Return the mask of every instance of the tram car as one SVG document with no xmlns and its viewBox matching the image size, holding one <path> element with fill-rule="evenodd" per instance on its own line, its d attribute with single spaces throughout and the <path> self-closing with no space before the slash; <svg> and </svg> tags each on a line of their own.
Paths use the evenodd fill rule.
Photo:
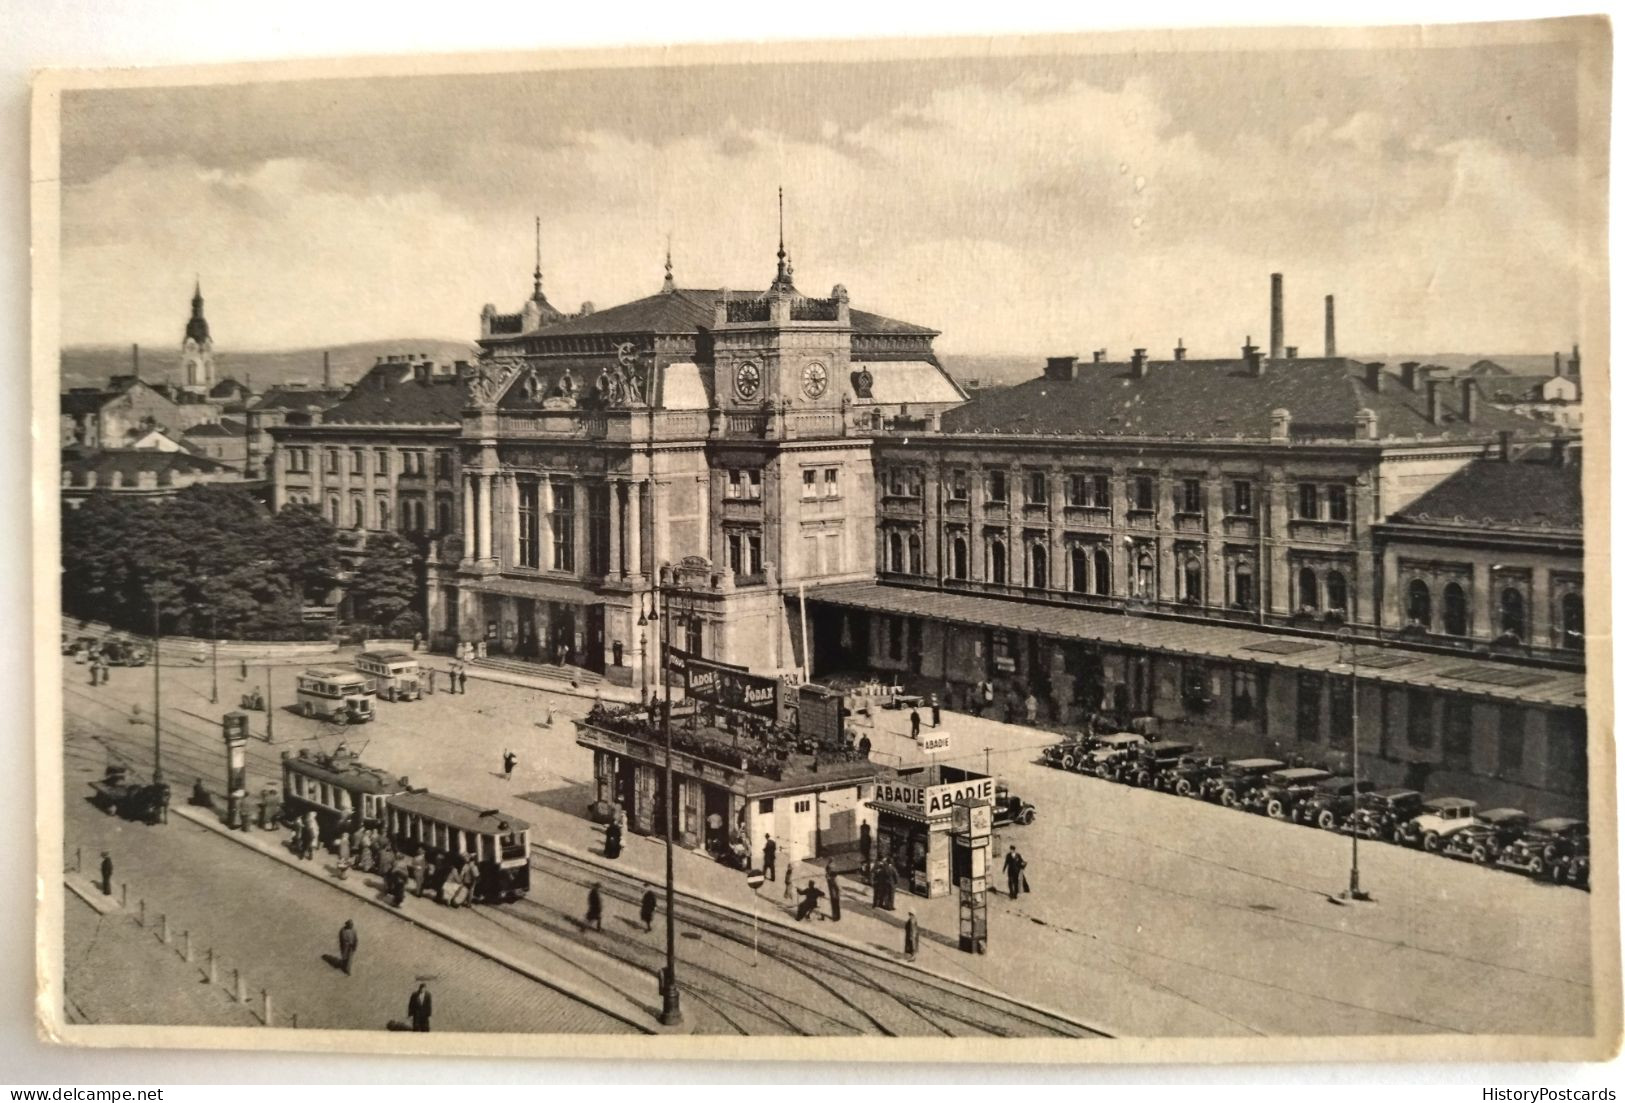
<svg viewBox="0 0 1625 1103">
<path fill-rule="evenodd" d="M 307 749 L 300 749 L 296 755 L 282 752 L 283 782 L 282 812 L 290 821 L 315 812 L 321 844 L 325 845 L 339 836 L 364 826 L 379 827 L 384 823 L 387 799 L 410 789 L 407 780 L 363 764 L 355 754 L 341 747 L 332 754 L 313 754 Z"/>
<path fill-rule="evenodd" d="M 433 870 L 432 883 L 439 885 L 472 859 L 478 870 L 473 899 L 489 903 L 517 900 L 527 894 L 530 884 L 528 823 L 497 809 L 482 809 L 474 804 L 419 789 L 390 796 L 387 807 L 387 834 L 399 853 L 423 853 Z"/>
</svg>

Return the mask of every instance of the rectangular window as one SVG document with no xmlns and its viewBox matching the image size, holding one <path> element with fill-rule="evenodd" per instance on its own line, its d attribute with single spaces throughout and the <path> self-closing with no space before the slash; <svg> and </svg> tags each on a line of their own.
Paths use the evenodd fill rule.
<svg viewBox="0 0 1625 1103">
<path fill-rule="evenodd" d="M 811 808 L 811 800 L 801 800 L 795 802 L 794 808 L 794 812 L 798 814 L 804 814 L 810 812 Z"/>
<path fill-rule="evenodd" d="M 1238 516 L 1252 516 L 1253 510 L 1252 485 L 1250 481 L 1238 480 L 1233 483 L 1233 513 Z"/>
<path fill-rule="evenodd" d="M 611 564 L 611 488 L 607 486 L 588 486 L 587 491 L 587 533 L 588 573 L 603 577 L 619 569 L 619 564 Z"/>
<path fill-rule="evenodd" d="M 553 536 L 552 570 L 570 572 L 575 571 L 574 550 L 574 505 L 572 484 L 560 481 L 552 483 L 550 525 Z"/>
<path fill-rule="evenodd" d="M 893 660 L 901 660 L 904 654 L 906 623 L 902 618 L 890 617 L 886 622 L 888 629 L 888 655 Z"/>
<path fill-rule="evenodd" d="M 1096 474 L 1091 476 L 1092 492 L 1092 505 L 1097 508 L 1110 508 L 1110 489 L 1109 476 L 1105 474 Z"/>
<path fill-rule="evenodd" d="M 1299 519 L 1314 520 L 1319 519 L 1319 488 L 1315 484 L 1301 483 L 1298 487 L 1298 515 Z"/>
<path fill-rule="evenodd" d="M 539 532 L 539 511 L 540 493 L 539 484 L 533 480 L 523 480 L 518 485 L 519 506 L 518 511 L 518 561 L 520 567 L 535 568 L 540 565 Z"/>
<path fill-rule="evenodd" d="M 952 500 L 963 501 L 968 499 L 968 475 L 966 469 L 962 468 L 951 469 L 949 483 L 949 496 Z"/>
<path fill-rule="evenodd" d="M 988 501 L 992 503 L 1003 503 L 1008 501 L 1007 475 L 1005 471 L 996 469 L 987 472 L 988 486 Z"/>
<path fill-rule="evenodd" d="M 437 450 L 435 457 L 435 464 L 436 478 L 449 481 L 452 477 L 453 458 L 451 452 L 446 450 Z"/>
<path fill-rule="evenodd" d="M 1473 718 L 1473 704 L 1471 700 L 1448 696 L 1444 701 L 1443 718 L 1444 733 L 1443 744 L 1444 765 L 1449 769 L 1466 770 L 1470 768 L 1472 754 Z"/>
<path fill-rule="evenodd" d="M 1325 489 L 1328 520 L 1339 522 L 1345 522 L 1349 519 L 1348 500 L 1348 491 L 1346 486 L 1338 485 L 1329 485 Z"/>
<path fill-rule="evenodd" d="M 1321 718 L 1321 705 L 1323 682 L 1321 675 L 1304 673 L 1298 676 L 1297 733 L 1300 742 L 1320 742 Z"/>
<path fill-rule="evenodd" d="M 1432 696 L 1428 692 L 1417 690 L 1409 690 L 1406 695 L 1407 711 L 1407 743 L 1411 748 L 1419 750 L 1431 750 L 1434 745 L 1433 702 Z"/>
<path fill-rule="evenodd" d="M 1181 501 L 1182 511 L 1188 514 L 1197 514 L 1203 512 L 1203 488 L 1200 479 L 1183 479 L 1181 486 Z"/>
<path fill-rule="evenodd" d="M 823 489 L 825 498 L 834 498 L 839 497 L 839 479 L 840 469 L 831 467 L 824 470 L 823 475 Z"/>
<path fill-rule="evenodd" d="M 1154 479 L 1148 475 L 1136 475 L 1133 480 L 1133 508 L 1142 511 L 1150 511 L 1154 509 Z"/>
<path fill-rule="evenodd" d="M 1258 676 L 1254 670 L 1237 668 L 1232 675 L 1232 690 L 1231 701 L 1232 721 L 1239 723 L 1249 722 L 1259 712 L 1261 705 Z"/>
<path fill-rule="evenodd" d="M 1558 792 L 1583 794 L 1587 791 L 1588 753 L 1586 738 L 1586 716 L 1584 711 L 1570 709 L 1548 713 L 1548 764 L 1547 785 Z"/>
<path fill-rule="evenodd" d="M 1503 705 L 1499 708 L 1497 766 L 1498 775 L 1504 779 L 1516 779 L 1524 765 L 1525 710 L 1518 706 Z"/>
<path fill-rule="evenodd" d="M 387 449 L 374 449 L 374 475 L 386 476 L 389 472 L 389 453 Z"/>
<path fill-rule="evenodd" d="M 762 482 L 760 470 L 753 469 L 746 472 L 745 494 L 746 500 L 757 501 L 761 500 Z"/>
<path fill-rule="evenodd" d="M 365 461 L 363 448 L 350 448 L 350 473 L 356 475 L 363 474 Z"/>
<path fill-rule="evenodd" d="M 294 448 L 289 450 L 288 468 L 290 472 L 303 473 L 308 472 L 309 458 L 308 449 L 300 448 Z"/>
<path fill-rule="evenodd" d="M 1039 470 L 1028 473 L 1027 486 L 1027 501 L 1029 505 L 1047 505 L 1047 474 Z"/>
<path fill-rule="evenodd" d="M 743 539 L 741 532 L 729 532 L 726 538 L 728 554 L 728 566 L 735 575 L 740 575 L 744 573 Z"/>
<path fill-rule="evenodd" d="M 759 814 L 770 814 L 774 812 L 774 798 L 768 797 L 759 799 L 758 806 Z"/>
<path fill-rule="evenodd" d="M 828 573 L 841 573 L 844 569 L 841 542 L 841 535 L 839 531 L 825 533 L 824 543 L 823 570 Z"/>
<path fill-rule="evenodd" d="M 818 496 L 818 470 L 806 467 L 803 471 L 802 499 L 810 499 Z"/>
<path fill-rule="evenodd" d="M 325 453 L 325 472 L 331 474 L 337 474 L 339 470 L 339 452 L 335 449 L 327 449 Z"/>
<path fill-rule="evenodd" d="M 420 477 L 425 473 L 425 454 L 420 451 L 408 451 L 403 454 L 403 474 L 407 476 Z"/>
<path fill-rule="evenodd" d="M 1067 505 L 1075 507 L 1085 507 L 1091 503 L 1089 477 L 1081 474 L 1071 474 L 1068 479 L 1068 490 Z"/>
</svg>

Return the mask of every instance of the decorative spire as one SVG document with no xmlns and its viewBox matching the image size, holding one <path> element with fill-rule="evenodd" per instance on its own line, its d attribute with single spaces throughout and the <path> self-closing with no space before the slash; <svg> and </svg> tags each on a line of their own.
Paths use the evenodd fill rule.
<svg viewBox="0 0 1625 1103">
<path fill-rule="evenodd" d="M 771 290 L 786 293 L 793 292 L 793 268 L 784 242 L 783 189 L 781 185 L 778 190 L 779 237 L 777 274 L 773 282 Z"/>
<path fill-rule="evenodd" d="M 204 315 L 204 302 L 201 292 L 200 280 L 195 274 L 194 293 L 191 302 L 191 315 L 185 330 L 185 338 L 202 344 L 210 340 L 209 327 Z"/>
<path fill-rule="evenodd" d="M 668 232 L 666 248 L 664 272 L 663 292 L 670 293 L 675 291 L 675 286 L 671 248 L 671 236 Z"/>
<path fill-rule="evenodd" d="M 542 280 L 540 238 L 540 218 L 538 214 L 535 219 L 535 267 L 533 273 L 533 301 L 540 302 L 545 301 L 542 285 Z"/>
</svg>

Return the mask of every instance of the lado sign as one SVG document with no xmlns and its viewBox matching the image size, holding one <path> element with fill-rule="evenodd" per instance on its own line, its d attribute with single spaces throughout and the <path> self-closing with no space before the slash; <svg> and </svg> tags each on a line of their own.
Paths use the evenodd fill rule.
<svg viewBox="0 0 1625 1103">
<path fill-rule="evenodd" d="M 687 662 L 687 692 L 691 697 L 727 708 L 776 717 L 779 680 L 688 657 Z"/>
</svg>

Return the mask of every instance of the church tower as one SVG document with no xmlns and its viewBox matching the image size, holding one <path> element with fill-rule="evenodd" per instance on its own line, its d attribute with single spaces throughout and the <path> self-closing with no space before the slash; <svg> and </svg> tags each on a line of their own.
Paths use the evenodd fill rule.
<svg viewBox="0 0 1625 1103">
<path fill-rule="evenodd" d="M 194 295 L 191 301 L 191 316 L 186 325 L 181 357 L 181 390 L 206 396 L 215 384 L 215 373 L 212 341 L 204 312 L 204 303 L 199 283 L 195 283 Z"/>
</svg>

